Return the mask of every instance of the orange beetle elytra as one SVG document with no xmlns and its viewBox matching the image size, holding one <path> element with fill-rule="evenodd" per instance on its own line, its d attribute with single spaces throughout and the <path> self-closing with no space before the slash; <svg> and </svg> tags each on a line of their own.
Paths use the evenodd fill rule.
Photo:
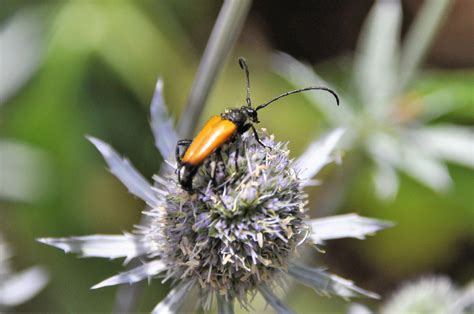
<svg viewBox="0 0 474 314">
<path fill-rule="evenodd" d="M 239 65 L 245 71 L 247 87 L 246 90 L 246 105 L 239 108 L 234 108 L 228 109 L 220 115 L 212 116 L 193 140 L 186 139 L 177 141 L 176 153 L 178 181 L 183 188 L 189 192 L 193 192 L 192 181 L 200 165 L 202 165 L 206 158 L 213 153 L 228 141 L 237 140 L 240 134 L 241 135 L 251 128 L 257 142 L 264 147 L 266 147 L 260 140 L 253 123 L 259 123 L 257 111 L 264 108 L 273 102 L 279 99 L 295 93 L 312 90 L 323 90 L 332 94 L 336 99 L 337 105 L 339 105 L 339 99 L 336 93 L 331 89 L 324 87 L 308 87 L 287 92 L 280 95 L 254 108 L 252 107 L 250 95 L 250 88 L 249 71 L 244 58 L 239 58 Z M 179 147 L 185 147 L 184 154 Z"/>
</svg>

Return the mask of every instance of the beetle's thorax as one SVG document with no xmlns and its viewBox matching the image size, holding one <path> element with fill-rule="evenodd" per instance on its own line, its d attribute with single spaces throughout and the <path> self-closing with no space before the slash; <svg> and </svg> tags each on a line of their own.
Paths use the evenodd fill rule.
<svg viewBox="0 0 474 314">
<path fill-rule="evenodd" d="M 246 113 L 247 112 L 245 112 L 239 108 L 233 108 L 229 109 L 226 109 L 224 113 L 220 114 L 222 118 L 230 121 L 236 125 L 238 129 L 242 128 L 247 122 L 248 121 L 248 117 Z"/>
<path fill-rule="evenodd" d="M 225 110 L 225 112 L 221 114 L 222 118 L 230 121 L 236 125 L 239 130 L 246 130 L 245 126 L 249 123 L 246 122 L 259 123 L 257 112 L 255 109 L 249 106 L 243 106 L 240 108 L 232 108 Z"/>
</svg>

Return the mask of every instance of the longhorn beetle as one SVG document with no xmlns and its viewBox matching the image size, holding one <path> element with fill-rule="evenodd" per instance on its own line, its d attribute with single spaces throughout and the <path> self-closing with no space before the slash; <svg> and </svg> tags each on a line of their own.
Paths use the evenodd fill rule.
<svg viewBox="0 0 474 314">
<path fill-rule="evenodd" d="M 252 106 L 250 95 L 250 88 L 249 71 L 245 59 L 241 57 L 239 61 L 240 68 L 245 72 L 246 80 L 246 105 L 239 108 L 234 108 L 226 109 L 222 114 L 218 115 L 212 116 L 193 140 L 185 139 L 177 141 L 176 152 L 178 182 L 187 192 L 193 192 L 192 181 L 200 165 L 202 165 L 206 158 L 228 141 L 237 140 L 240 135 L 251 129 L 257 142 L 264 147 L 268 147 L 260 141 L 258 134 L 253 124 L 259 122 L 257 112 L 275 101 L 292 94 L 312 90 L 323 90 L 332 94 L 335 98 L 338 106 L 339 104 L 339 99 L 336 93 L 331 89 L 324 87 L 308 87 L 286 92 L 254 108 Z M 180 151 L 180 147 L 185 147 L 184 153 Z"/>
</svg>

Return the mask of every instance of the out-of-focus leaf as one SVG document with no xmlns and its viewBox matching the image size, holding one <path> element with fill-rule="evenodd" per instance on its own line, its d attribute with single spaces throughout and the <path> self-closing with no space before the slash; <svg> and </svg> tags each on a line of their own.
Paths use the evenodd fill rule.
<svg viewBox="0 0 474 314">
<path fill-rule="evenodd" d="M 465 166 L 470 168 L 474 168 L 474 128 L 463 127 L 454 125 L 439 125 L 435 126 L 422 128 L 410 131 L 408 135 L 414 142 L 414 146 L 422 146 L 424 150 L 431 155 L 441 159 L 448 160 Z"/>
<path fill-rule="evenodd" d="M 350 124 L 350 122 L 354 115 L 349 105 L 348 99 L 343 94 L 321 78 L 309 67 L 301 63 L 287 54 L 282 53 L 274 54 L 273 61 L 276 72 L 296 88 L 311 86 L 323 86 L 333 89 L 338 94 L 341 106 L 336 106 L 335 103 L 334 97 L 328 93 L 315 91 L 303 93 L 306 98 L 321 112 L 323 113 L 325 118 L 335 126 L 346 126 Z"/>
<path fill-rule="evenodd" d="M 398 192 L 399 186 L 399 179 L 395 169 L 388 163 L 383 160 L 377 159 L 379 158 L 374 158 L 375 163 L 375 167 L 373 177 L 374 186 L 376 194 L 380 199 L 389 200 L 393 200 Z"/>
<path fill-rule="evenodd" d="M 438 1 L 424 1 L 421 9 L 412 24 L 406 36 L 401 52 L 399 85 L 398 90 L 402 91 L 410 81 L 415 74 L 420 64 L 427 53 L 437 32 L 448 12 L 450 7 L 454 1 L 447 1 L 442 0 Z"/>
<path fill-rule="evenodd" d="M 157 75 L 164 75 L 164 72 L 178 72 L 187 61 L 185 54 L 174 46 L 174 42 L 169 41 L 150 19 L 147 15 L 129 1 L 113 2 L 103 4 L 103 19 L 107 22 L 104 39 L 98 49 L 98 54 L 120 77 L 143 102 L 149 102 L 144 96 L 149 94 Z"/>
<path fill-rule="evenodd" d="M 465 70 L 433 71 L 426 71 L 414 82 L 414 89 L 419 92 L 420 101 L 423 107 L 423 121 L 429 121 L 435 119 L 440 116 L 455 111 L 460 118 L 465 119 L 474 117 L 474 94 L 471 87 L 474 86 L 474 71 L 465 68 Z"/>
<path fill-rule="evenodd" d="M 436 191 L 443 192 L 450 188 L 452 183 L 452 180 L 448 172 L 447 168 L 442 162 L 426 153 L 426 152 L 418 147 L 412 146 L 404 145 L 402 152 L 403 152 L 402 158 L 398 162 L 399 167 L 407 173 L 422 183 Z"/>
<path fill-rule="evenodd" d="M 355 59 L 354 70 L 354 84 L 357 88 L 363 105 L 368 107 L 368 111 L 377 118 L 383 118 L 389 111 L 389 107 L 396 88 L 398 59 L 399 55 L 399 41 L 402 13 L 400 0 L 387 0 L 385 1 L 376 1 L 369 14 L 361 33 Z"/>
<path fill-rule="evenodd" d="M 442 192 L 447 190 L 451 186 L 452 182 L 451 178 L 445 165 L 433 156 L 427 153 L 423 147 L 412 145 L 400 139 L 397 140 L 386 134 L 378 133 L 372 135 L 367 145 L 368 149 L 375 158 L 383 161 L 401 170 L 428 187 L 438 192 Z"/>
<path fill-rule="evenodd" d="M 8 98 L 12 96 L 34 73 L 38 66 L 41 56 L 41 37 L 42 29 L 40 21 L 39 13 L 32 10 L 25 9 L 10 18 L 0 31 L 0 105 L 4 104 Z"/>
<path fill-rule="evenodd" d="M 48 276 L 45 270 L 39 267 L 33 267 L 10 276 L 2 281 L 0 285 L 0 306 L 15 306 L 21 304 L 30 299 L 42 290 L 48 281 Z"/>
<path fill-rule="evenodd" d="M 456 102 L 453 93 L 446 89 L 442 89 L 430 93 L 424 96 L 419 100 L 422 104 L 423 107 L 422 118 L 424 122 L 428 122 L 450 112 L 459 106 Z M 414 104 L 415 106 L 418 104 Z"/>
</svg>

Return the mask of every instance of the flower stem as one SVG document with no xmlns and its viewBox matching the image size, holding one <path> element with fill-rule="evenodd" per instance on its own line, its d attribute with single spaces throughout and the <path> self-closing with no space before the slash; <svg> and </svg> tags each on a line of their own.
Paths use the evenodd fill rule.
<svg viewBox="0 0 474 314">
<path fill-rule="evenodd" d="M 197 125 L 200 116 L 204 108 L 206 100 L 226 58 L 229 54 L 239 34 L 251 4 L 251 0 L 226 0 L 223 5 L 220 12 L 210 37 L 199 67 L 193 84 L 191 90 L 185 111 L 180 120 L 178 130 L 180 136 L 186 137 L 191 137 Z"/>
</svg>

